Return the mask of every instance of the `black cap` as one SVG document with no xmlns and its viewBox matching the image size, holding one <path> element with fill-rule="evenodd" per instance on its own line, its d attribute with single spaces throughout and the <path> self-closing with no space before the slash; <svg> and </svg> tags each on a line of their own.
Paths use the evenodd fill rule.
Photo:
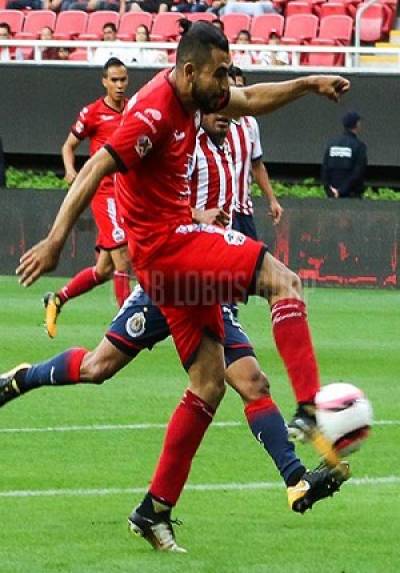
<svg viewBox="0 0 400 573">
<path fill-rule="evenodd" d="M 351 111 L 353 112 L 348 112 L 344 115 L 342 120 L 343 126 L 347 129 L 351 129 L 355 128 L 358 122 L 359 120 L 360 122 L 361 117 L 357 112 Z"/>
</svg>

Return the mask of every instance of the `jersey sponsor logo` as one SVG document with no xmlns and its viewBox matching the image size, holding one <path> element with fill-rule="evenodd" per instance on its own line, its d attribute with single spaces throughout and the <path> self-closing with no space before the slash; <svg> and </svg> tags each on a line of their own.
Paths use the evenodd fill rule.
<svg viewBox="0 0 400 573">
<path fill-rule="evenodd" d="M 113 115 L 109 115 L 103 114 L 99 116 L 102 121 L 108 121 L 113 120 L 115 116 Z"/>
<path fill-rule="evenodd" d="M 184 133 L 186 132 L 182 131 L 175 130 L 174 133 L 175 141 L 178 142 L 184 139 L 186 134 Z"/>
<path fill-rule="evenodd" d="M 143 312 L 136 313 L 126 321 L 126 331 L 132 338 L 136 338 L 144 334 L 146 327 L 146 320 L 145 316 Z"/>
<path fill-rule="evenodd" d="M 153 134 L 157 134 L 157 130 L 152 120 L 150 119 L 140 111 L 136 111 L 134 115 L 135 117 L 147 125 L 151 130 Z"/>
<path fill-rule="evenodd" d="M 162 117 L 162 115 L 160 111 L 156 109 L 152 108 L 147 108 L 144 110 L 144 114 L 149 116 L 153 118 L 156 121 L 160 121 Z"/>
<path fill-rule="evenodd" d="M 135 147 L 135 149 L 139 157 L 142 158 L 146 156 L 152 148 L 152 143 L 150 139 L 147 135 L 142 135 L 138 137 Z"/>
<path fill-rule="evenodd" d="M 229 230 L 224 233 L 224 238 L 226 242 L 230 245 L 240 246 L 244 244 L 246 239 L 245 235 L 239 232 L 233 230 Z"/>
<path fill-rule="evenodd" d="M 352 150 L 350 147 L 332 146 L 329 150 L 329 155 L 330 157 L 351 158 L 352 156 Z"/>
</svg>

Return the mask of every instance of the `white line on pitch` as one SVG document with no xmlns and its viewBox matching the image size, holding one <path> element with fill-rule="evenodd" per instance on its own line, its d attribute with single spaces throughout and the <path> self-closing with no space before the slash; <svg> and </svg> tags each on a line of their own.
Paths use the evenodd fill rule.
<svg viewBox="0 0 400 573">
<path fill-rule="evenodd" d="M 166 424 L 156 423 L 141 423 L 137 424 L 108 424 L 80 425 L 45 427 L 7 428 L 0 428 L 0 433 L 34 433 L 57 432 L 74 432 L 97 431 L 114 431 L 137 430 L 143 430 L 162 429 L 166 428 Z M 244 425 L 244 422 L 234 421 L 227 421 L 225 422 L 213 422 L 212 427 L 224 428 L 225 427 L 236 427 Z M 374 422 L 373 426 L 390 425 L 400 425 L 400 420 L 378 420 Z"/>
<path fill-rule="evenodd" d="M 38 490 L 18 490 L 0 491 L 0 498 L 54 497 L 57 496 L 96 496 L 141 494 L 146 491 L 146 488 L 93 488 L 88 489 L 60 489 Z M 251 483 L 190 484 L 185 487 L 185 491 L 241 491 L 262 490 L 279 489 L 283 488 L 282 482 L 249 482 Z M 375 486 L 396 485 L 400 484 L 400 476 L 371 477 L 367 476 L 361 478 L 352 478 L 346 486 Z"/>
</svg>

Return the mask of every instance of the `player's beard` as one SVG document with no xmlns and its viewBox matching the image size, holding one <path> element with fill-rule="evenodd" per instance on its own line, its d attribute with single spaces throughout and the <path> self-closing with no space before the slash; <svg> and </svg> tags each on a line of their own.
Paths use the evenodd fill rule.
<svg viewBox="0 0 400 573">
<path fill-rule="evenodd" d="M 220 109 L 221 100 L 221 96 L 216 95 L 210 96 L 209 92 L 203 90 L 193 81 L 192 88 L 192 98 L 198 108 L 205 114 L 214 113 Z"/>
</svg>

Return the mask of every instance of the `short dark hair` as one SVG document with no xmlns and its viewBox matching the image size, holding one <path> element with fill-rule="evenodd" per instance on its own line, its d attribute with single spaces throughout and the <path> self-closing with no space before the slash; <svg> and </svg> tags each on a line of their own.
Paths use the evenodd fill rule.
<svg viewBox="0 0 400 573">
<path fill-rule="evenodd" d="M 214 18 L 211 23 L 215 26 L 220 28 L 223 32 L 224 30 L 224 25 L 223 21 L 218 18 Z"/>
<path fill-rule="evenodd" d="M 115 57 L 110 57 L 106 62 L 103 67 L 103 77 L 105 78 L 107 77 L 109 68 L 114 67 L 122 67 L 126 68 L 126 65 L 119 59 Z"/>
<path fill-rule="evenodd" d="M 212 49 L 217 48 L 229 54 L 229 43 L 227 38 L 222 31 L 211 23 L 204 21 L 199 21 L 192 24 L 189 20 L 182 26 L 184 30 L 177 49 L 177 55 L 176 59 L 178 67 L 183 65 L 190 60 L 200 66 L 204 65 L 209 58 Z"/>
<path fill-rule="evenodd" d="M 104 24 L 102 29 L 103 31 L 107 28 L 111 28 L 115 34 L 117 32 L 117 28 L 115 24 L 112 22 L 108 22 Z"/>
<path fill-rule="evenodd" d="M 8 32 L 8 34 L 11 34 L 12 32 L 10 25 L 6 22 L 0 22 L 0 28 L 6 28 Z"/>
<path fill-rule="evenodd" d="M 238 33 L 236 37 L 237 39 L 241 34 L 245 34 L 246 36 L 249 40 L 251 39 L 251 35 L 249 31 L 246 29 L 241 29 Z"/>
</svg>

